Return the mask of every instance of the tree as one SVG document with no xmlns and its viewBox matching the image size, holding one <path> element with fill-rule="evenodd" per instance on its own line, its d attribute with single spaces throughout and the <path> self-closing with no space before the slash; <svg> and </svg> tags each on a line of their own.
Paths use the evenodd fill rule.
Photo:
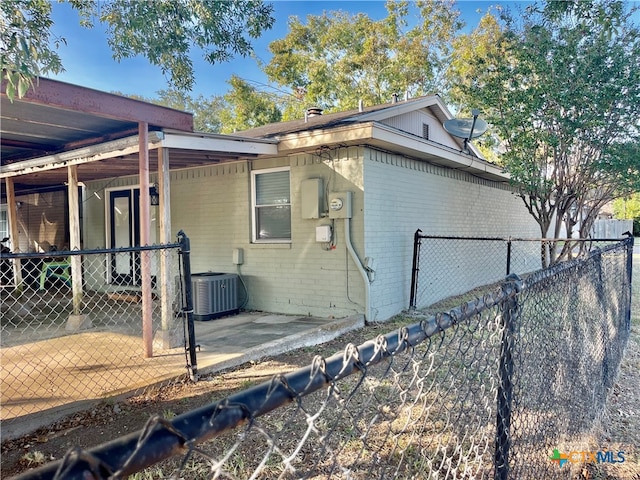
<svg viewBox="0 0 640 480">
<path fill-rule="evenodd" d="M 232 75 L 232 77 L 226 82 L 231 86 L 231 90 L 223 96 L 224 106 L 219 112 L 222 133 L 231 133 L 242 130 L 253 128 L 271 123 L 278 122 L 282 119 L 282 114 L 278 107 L 269 94 L 259 91 L 247 82 L 236 75 Z"/>
<path fill-rule="evenodd" d="M 637 237 L 640 236 L 640 192 L 633 193 L 634 194 L 616 199 L 613 204 L 614 217 L 623 220 L 633 220 L 633 235 Z"/>
<path fill-rule="evenodd" d="M 612 199 L 640 188 L 640 133 L 637 120 L 640 114 L 640 32 L 623 2 L 612 0 L 578 0 L 563 2 L 551 2 L 526 9 L 520 24 L 506 12 L 498 18 L 484 18 L 477 30 L 455 42 L 457 56 L 465 60 L 453 64 L 448 77 L 458 85 L 451 93 L 462 106 L 480 108 L 503 142 L 502 162 L 517 187 L 526 207 L 538 224 L 543 237 L 559 237 L 563 229 L 568 237 L 577 231 L 580 237 L 587 237 L 601 207 Z M 544 265 L 572 256 L 572 246 L 567 242 L 559 253 L 555 243 L 543 258 Z"/>
<path fill-rule="evenodd" d="M 410 93 L 413 97 L 441 90 L 444 69 L 450 52 L 450 41 L 463 24 L 458 20 L 459 13 L 453 6 L 453 1 L 424 0 L 412 3 L 420 18 L 418 25 L 408 28 L 408 17 L 413 11 L 407 1 L 391 1 L 387 3 L 388 17 L 376 22 L 364 14 L 351 15 L 340 11 L 317 16 L 307 15 L 305 24 L 295 17 L 289 19 L 289 32 L 285 37 L 269 44 L 273 59 L 263 68 L 269 80 L 282 87 L 286 87 L 305 100 L 297 106 L 317 106 L 329 110 L 344 110 L 357 107 L 359 99 L 368 105 L 390 102 L 393 94 Z"/>
<path fill-rule="evenodd" d="M 2 73 L 2 79 L 7 81 L 6 92 L 9 98 L 13 99 L 16 94 L 21 97 L 25 94 L 31 84 L 34 77 L 51 72 L 56 74 L 62 70 L 62 66 L 60 58 L 50 46 L 51 42 L 56 49 L 64 39 L 53 39 L 50 30 L 53 23 L 51 19 L 51 3 L 46 0 L 10 0 L 0 2 L 0 69 Z"/>
<path fill-rule="evenodd" d="M 78 11 L 82 26 L 93 27 L 92 19 L 96 18 L 107 26 L 109 44 L 116 60 L 142 55 L 168 75 L 170 86 L 182 90 L 190 90 L 195 82 L 191 54 L 193 50 L 200 50 L 207 61 L 212 64 L 227 61 L 235 55 L 248 55 L 252 50 L 251 41 L 273 26 L 272 6 L 259 0 L 208 1 L 204 0 L 69 0 L 70 4 Z M 52 36 L 51 3 L 47 0 L 5 0 L 0 3 L 0 66 L 7 83 L 7 96 L 23 96 L 36 77 L 50 73 L 58 73 L 64 69 L 56 48 L 67 40 Z"/>
<path fill-rule="evenodd" d="M 277 104 L 282 102 L 283 94 L 275 95 L 259 91 L 248 82 L 233 74 L 227 82 L 230 86 L 230 90 L 223 96 L 213 96 L 207 99 L 202 94 L 194 98 L 187 93 L 176 89 L 160 90 L 155 98 L 147 98 L 132 94 L 132 98 L 180 110 L 194 113 L 194 130 L 203 132 L 220 133 L 231 133 L 264 125 L 270 123 L 279 122 L 283 116 Z"/>
<path fill-rule="evenodd" d="M 147 98 L 135 95 L 129 97 L 179 110 L 193 113 L 194 117 L 194 130 L 202 132 L 219 133 L 222 129 L 222 123 L 220 119 L 221 111 L 227 107 L 222 97 L 218 96 L 212 96 L 207 98 L 202 95 L 194 97 L 183 91 L 175 89 L 158 90 L 156 98 Z"/>
</svg>

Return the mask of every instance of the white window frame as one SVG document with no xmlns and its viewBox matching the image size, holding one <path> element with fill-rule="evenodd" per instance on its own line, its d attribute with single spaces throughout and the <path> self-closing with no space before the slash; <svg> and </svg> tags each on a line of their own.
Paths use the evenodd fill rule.
<svg viewBox="0 0 640 480">
<path fill-rule="evenodd" d="M 292 239 L 291 238 L 271 239 L 264 239 L 258 238 L 257 231 L 257 213 L 256 177 L 259 175 L 287 171 L 289 174 L 289 203 L 283 205 L 288 205 L 290 208 L 290 215 L 291 215 L 292 198 L 291 179 L 291 169 L 289 166 L 283 167 L 272 168 L 253 170 L 251 173 L 251 205 L 252 243 L 277 243 L 284 244 L 291 243 Z M 292 221 L 291 216 L 290 218 L 290 226 Z"/>
<path fill-rule="evenodd" d="M 5 213 L 6 223 L 6 230 L 0 231 L 0 240 L 5 237 L 10 237 L 10 228 L 9 224 L 8 215 L 8 204 L 0 204 L 0 212 L 4 212 Z M 10 238 L 9 239 L 5 245 L 6 246 L 11 249 L 12 243 L 12 239 Z"/>
</svg>

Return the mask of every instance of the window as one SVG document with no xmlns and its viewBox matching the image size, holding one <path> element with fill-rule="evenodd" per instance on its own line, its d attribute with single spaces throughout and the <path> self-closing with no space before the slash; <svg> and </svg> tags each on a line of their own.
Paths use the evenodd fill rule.
<svg viewBox="0 0 640 480">
<path fill-rule="evenodd" d="M 253 218 L 253 242 L 289 242 L 291 238 L 291 209 L 290 186 L 290 174 L 289 167 L 281 168 L 260 170 L 252 172 L 252 196 Z"/>
</svg>

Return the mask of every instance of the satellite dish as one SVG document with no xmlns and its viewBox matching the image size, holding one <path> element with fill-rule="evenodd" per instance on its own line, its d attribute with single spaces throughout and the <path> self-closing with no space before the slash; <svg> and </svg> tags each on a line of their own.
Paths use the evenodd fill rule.
<svg viewBox="0 0 640 480">
<path fill-rule="evenodd" d="M 467 142 L 480 136 L 486 132 L 488 125 L 486 121 L 478 118 L 479 110 L 474 109 L 472 112 L 473 118 L 469 119 L 449 119 L 444 122 L 443 126 L 446 131 L 452 135 L 464 139 L 464 143 L 465 151 L 467 151 Z"/>
</svg>

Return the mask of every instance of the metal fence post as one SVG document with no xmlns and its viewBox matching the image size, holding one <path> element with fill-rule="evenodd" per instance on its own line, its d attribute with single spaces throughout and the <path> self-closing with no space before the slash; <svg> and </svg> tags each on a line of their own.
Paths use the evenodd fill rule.
<svg viewBox="0 0 640 480">
<path fill-rule="evenodd" d="M 413 251 L 412 272 L 411 279 L 410 302 L 410 309 L 416 309 L 417 285 L 417 280 L 419 269 L 420 236 L 421 230 L 417 229 L 414 235 L 414 247 Z"/>
<path fill-rule="evenodd" d="M 503 291 L 508 295 L 502 306 L 501 324 L 502 330 L 502 338 L 498 374 L 497 408 L 494 465 L 495 469 L 494 480 L 507 480 L 509 471 L 509 452 L 511 443 L 510 428 L 513 388 L 512 380 L 513 370 L 513 348 L 515 324 L 518 316 L 518 301 L 517 294 L 522 288 L 521 280 L 516 274 L 507 276 L 506 280 L 502 287 Z"/>
<path fill-rule="evenodd" d="M 626 265 L 628 281 L 628 301 L 626 307 L 626 324 L 627 332 L 629 332 L 631 327 L 631 310 L 632 282 L 633 260 L 634 242 L 634 238 L 631 232 L 626 232 L 622 235 L 626 235 L 628 238 L 625 239 L 626 244 Z"/>
<path fill-rule="evenodd" d="M 191 279 L 190 256 L 190 240 L 184 232 L 180 230 L 177 235 L 181 248 L 181 252 L 183 265 L 184 299 L 184 312 L 187 316 L 188 345 L 190 364 L 190 377 L 193 381 L 197 380 L 197 368 L 196 349 L 194 321 L 193 296 Z"/>
<path fill-rule="evenodd" d="M 511 272 L 511 263 L 512 245 L 512 241 L 510 236 L 507 241 L 507 249 L 506 270 L 506 275 L 508 276 Z"/>
</svg>

